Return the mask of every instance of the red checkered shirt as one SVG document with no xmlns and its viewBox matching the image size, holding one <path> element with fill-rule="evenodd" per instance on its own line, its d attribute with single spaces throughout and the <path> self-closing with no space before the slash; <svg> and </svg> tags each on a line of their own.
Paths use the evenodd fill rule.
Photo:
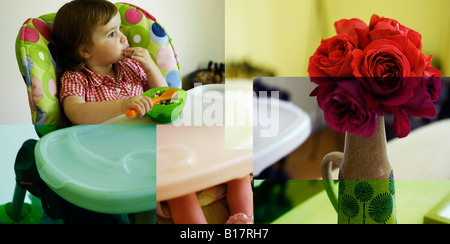
<svg viewBox="0 0 450 244">
<path fill-rule="evenodd" d="M 67 96 L 76 95 L 82 98 L 87 102 L 96 102 L 121 99 L 126 99 L 138 95 L 149 89 L 146 72 L 142 68 L 139 62 L 131 59 L 126 59 L 123 61 L 113 64 L 117 75 L 116 81 L 111 76 L 98 74 L 86 68 L 79 72 L 66 71 L 61 78 L 60 97 L 61 103 Z"/>
</svg>

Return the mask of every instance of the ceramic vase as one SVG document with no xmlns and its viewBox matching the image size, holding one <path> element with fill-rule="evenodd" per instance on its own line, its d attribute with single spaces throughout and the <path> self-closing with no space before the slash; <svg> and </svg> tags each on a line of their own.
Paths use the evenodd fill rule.
<svg viewBox="0 0 450 244">
<path fill-rule="evenodd" d="M 332 152 L 326 155 L 322 161 L 322 173 L 325 189 L 331 202 L 337 213 L 339 224 L 374 224 L 378 223 L 383 224 L 393 224 L 397 222 L 396 215 L 395 190 L 393 172 L 388 157 L 386 143 L 384 120 L 384 116 L 378 116 L 377 121 L 377 127 L 374 133 L 371 137 L 367 138 L 362 135 L 345 134 L 345 141 L 344 152 Z M 332 163 L 339 167 L 338 192 L 337 194 L 331 174 L 332 170 Z"/>
</svg>

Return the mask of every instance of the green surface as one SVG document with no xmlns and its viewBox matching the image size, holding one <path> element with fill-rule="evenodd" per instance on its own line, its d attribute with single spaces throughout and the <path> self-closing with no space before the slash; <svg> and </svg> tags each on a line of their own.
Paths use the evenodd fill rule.
<svg viewBox="0 0 450 244">
<path fill-rule="evenodd" d="M 254 183 L 255 188 L 254 195 L 255 223 L 269 223 L 276 219 L 296 206 L 302 203 L 324 189 L 322 181 L 318 180 L 255 180 Z"/>
<path fill-rule="evenodd" d="M 43 215 L 42 214 L 37 208 L 25 202 L 22 208 L 20 219 L 18 222 L 12 219 L 9 215 L 11 213 L 12 209 L 12 203 L 5 203 L 7 204 L 0 205 L 0 223 L 5 224 L 38 224 L 41 220 Z"/>
<path fill-rule="evenodd" d="M 424 222 L 424 216 L 432 209 L 443 199 L 450 193 L 450 180 L 395 180 L 396 192 L 397 214 L 397 220 L 399 224 L 420 224 Z M 313 196 L 284 214 L 272 222 L 274 224 L 332 224 L 337 223 L 337 215 L 327 196 L 326 191 L 323 191 Z M 299 194 L 307 190 L 298 187 Z"/>
</svg>

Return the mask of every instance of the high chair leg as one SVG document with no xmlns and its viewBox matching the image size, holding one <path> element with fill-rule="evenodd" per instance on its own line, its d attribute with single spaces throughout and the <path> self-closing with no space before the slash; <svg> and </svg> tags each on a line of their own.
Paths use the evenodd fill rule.
<svg viewBox="0 0 450 244">
<path fill-rule="evenodd" d="M 14 166 L 16 177 L 16 185 L 13 202 L 13 209 L 10 217 L 16 217 L 15 220 L 20 217 L 26 191 L 30 192 L 33 195 L 41 199 L 44 211 L 50 218 L 56 222 L 60 222 L 63 218 L 60 208 L 59 198 L 41 179 L 37 170 L 34 152 L 35 147 L 38 140 L 30 139 L 25 141 L 17 154 Z"/>
<path fill-rule="evenodd" d="M 19 222 L 24 202 L 26 191 L 18 185 L 16 185 L 12 202 L 12 208 L 10 213 L 7 213 L 10 218 L 17 222 Z"/>
</svg>

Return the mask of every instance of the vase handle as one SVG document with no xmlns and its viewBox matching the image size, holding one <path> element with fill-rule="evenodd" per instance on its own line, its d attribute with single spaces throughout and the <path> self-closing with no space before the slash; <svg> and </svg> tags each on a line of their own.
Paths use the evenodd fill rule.
<svg viewBox="0 0 450 244">
<path fill-rule="evenodd" d="M 338 211 L 338 196 L 336 192 L 334 184 L 334 180 L 332 178 L 332 163 L 339 167 L 342 161 L 343 157 L 343 153 L 341 152 L 331 152 L 326 155 L 322 160 L 321 169 L 324 186 L 331 203 L 336 211 L 337 213 Z"/>
</svg>

